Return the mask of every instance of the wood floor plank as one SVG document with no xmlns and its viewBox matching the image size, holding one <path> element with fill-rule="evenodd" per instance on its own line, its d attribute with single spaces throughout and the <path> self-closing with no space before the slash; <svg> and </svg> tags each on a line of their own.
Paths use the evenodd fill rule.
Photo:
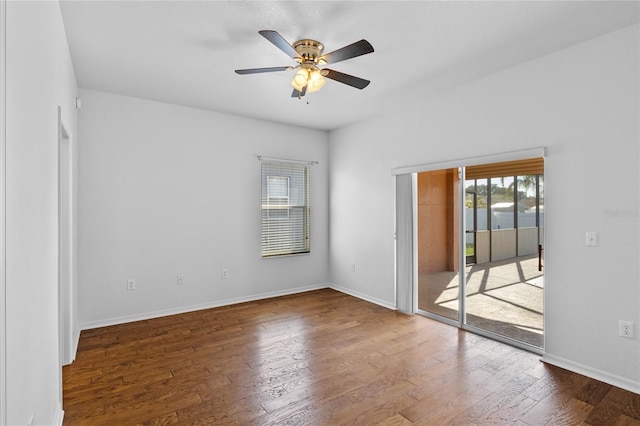
<svg viewBox="0 0 640 426">
<path fill-rule="evenodd" d="M 621 415 L 616 422 L 614 426 L 640 426 L 640 420 L 636 418 L 630 417 L 625 415 Z"/>
<path fill-rule="evenodd" d="M 380 422 L 375 426 L 409 426 L 413 424 L 412 422 L 411 422 L 400 414 L 396 414 L 396 415 L 389 417 L 381 422 Z"/>
<path fill-rule="evenodd" d="M 293 390 L 283 387 L 286 391 L 277 398 L 262 403 L 263 408 L 268 412 L 272 412 L 289 405 L 311 405 L 323 402 L 333 397 L 353 390 L 364 385 L 354 376 L 345 375 L 340 377 L 329 377 L 321 381 L 313 382 L 313 386 L 300 385 L 293 388 Z"/>
<path fill-rule="evenodd" d="M 568 401 L 568 403 L 551 418 L 548 423 L 550 425 L 575 425 L 584 423 L 593 409 L 593 406 L 585 402 L 578 399 L 573 398 Z"/>
<path fill-rule="evenodd" d="M 629 402 L 623 411 L 623 415 L 636 419 L 640 420 L 640 394 L 633 394 Z"/>
<path fill-rule="evenodd" d="M 406 408 L 416 403 L 416 400 L 405 393 L 401 391 L 408 384 L 404 383 L 399 383 L 372 397 L 362 400 L 341 410 L 334 413 L 327 420 L 327 424 L 362 425 L 369 425 L 378 423 L 392 416 L 397 415 Z"/>
<path fill-rule="evenodd" d="M 462 426 L 467 425 L 475 425 L 494 424 L 496 419 L 500 422 L 505 417 L 503 413 L 515 405 L 513 401 L 517 400 L 517 406 L 528 407 L 535 405 L 536 401 L 530 400 L 533 404 L 527 403 L 526 398 L 522 395 L 524 391 L 532 385 L 536 379 L 531 376 L 524 375 L 512 377 L 512 380 L 496 390 L 491 392 L 488 396 L 472 406 L 451 420 L 449 424 Z M 519 419 L 521 416 L 511 415 L 511 421 Z M 490 423 L 489 419 L 493 419 L 494 423 Z M 489 390 L 484 384 L 483 388 Z M 525 408 L 522 414 L 528 410 Z"/>
<path fill-rule="evenodd" d="M 553 388 L 548 388 L 549 392 L 546 397 L 541 399 L 528 411 L 518 420 L 520 420 L 530 425 L 546 425 L 568 406 L 573 397 L 560 393 L 554 393 Z M 523 395 L 531 399 L 536 400 L 530 396 L 532 396 L 532 392 L 524 392 Z"/>
<path fill-rule="evenodd" d="M 172 412 L 161 416 L 146 420 L 141 423 L 137 423 L 136 426 L 158 426 L 173 425 L 179 423 L 178 415 L 174 412 Z"/>
<path fill-rule="evenodd" d="M 63 368 L 64 425 L 252 425 L 259 426 L 280 424 L 301 425 L 469 425 L 506 424 L 523 426 L 544 425 L 640 425 L 640 396 L 541 362 L 538 356 L 423 317 L 402 314 L 332 290 L 326 289 L 83 331 L 74 363 Z"/>
<path fill-rule="evenodd" d="M 421 376 L 419 381 L 415 376 L 409 379 L 412 383 L 417 384 L 416 389 L 409 394 L 418 400 L 422 400 L 429 397 L 433 394 L 438 392 L 442 389 L 457 385 L 461 382 L 469 383 L 469 377 L 473 378 L 473 384 L 480 387 L 491 373 L 480 368 L 489 361 L 481 355 L 473 358 L 459 362 L 442 363 L 442 368 L 432 368 L 427 372 Z"/>
<path fill-rule="evenodd" d="M 624 410 L 631 401 L 633 396 L 630 392 L 620 389 L 612 387 L 599 404 L 593 409 L 588 417 L 585 421 L 592 425 L 601 425 L 614 424 L 622 414 Z"/>
<path fill-rule="evenodd" d="M 511 425 L 517 421 L 530 409 L 538 402 L 520 394 L 510 400 L 498 410 L 493 411 L 491 415 L 487 416 L 483 424 L 486 425 L 494 424 L 507 425 Z M 559 425 L 563 423 L 551 423 Z"/>
<path fill-rule="evenodd" d="M 577 394 L 575 398 L 586 403 L 590 405 L 595 406 L 599 404 L 605 397 L 612 388 L 612 386 L 596 380 L 589 380 L 586 386 L 584 386 Z"/>
<path fill-rule="evenodd" d="M 442 425 L 446 424 L 461 413 L 487 396 L 490 392 L 480 387 L 473 387 L 469 388 L 465 388 L 464 392 L 444 392 L 436 394 L 426 400 L 421 401 L 409 410 L 404 410 L 400 413 L 406 417 L 416 425 Z"/>
</svg>

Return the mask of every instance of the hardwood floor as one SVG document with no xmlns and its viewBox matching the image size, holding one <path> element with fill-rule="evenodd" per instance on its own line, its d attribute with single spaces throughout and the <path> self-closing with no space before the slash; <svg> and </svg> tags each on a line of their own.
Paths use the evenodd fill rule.
<svg viewBox="0 0 640 426">
<path fill-rule="evenodd" d="M 76 361 L 63 369 L 65 425 L 224 425 L 231 424 L 254 425 L 288 424 L 295 425 L 476 425 L 499 424 L 528 425 L 640 425 L 640 396 L 541 362 L 538 356 L 423 317 L 404 315 L 329 289 L 102 328 L 82 332 Z"/>
</svg>

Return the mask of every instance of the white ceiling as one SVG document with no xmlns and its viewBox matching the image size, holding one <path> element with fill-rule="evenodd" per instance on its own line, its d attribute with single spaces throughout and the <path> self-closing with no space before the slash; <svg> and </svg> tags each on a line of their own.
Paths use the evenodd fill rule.
<svg viewBox="0 0 640 426">
<path fill-rule="evenodd" d="M 399 106 L 406 98 L 424 97 L 638 22 L 640 5 L 637 1 L 618 2 L 610 1 L 408 1 L 310 1 L 61 1 L 62 12 L 77 80 L 80 87 L 324 130 L 331 130 Z M 327 53 L 363 38 L 374 46 L 376 52 L 332 65 L 332 69 L 371 80 L 367 88 L 360 90 L 329 80 L 323 89 L 300 100 L 290 97 L 293 71 L 237 76 L 234 69 L 295 65 L 294 61 L 257 33 L 264 29 L 276 30 L 290 43 L 303 38 L 319 39 Z"/>
</svg>

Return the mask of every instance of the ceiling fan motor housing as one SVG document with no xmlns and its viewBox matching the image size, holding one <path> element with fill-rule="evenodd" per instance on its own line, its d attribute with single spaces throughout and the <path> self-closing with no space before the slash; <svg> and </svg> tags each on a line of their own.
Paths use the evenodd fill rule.
<svg viewBox="0 0 640 426">
<path fill-rule="evenodd" d="M 323 44 L 315 40 L 309 39 L 303 39 L 297 41 L 293 43 L 293 47 L 302 59 L 302 63 L 317 63 L 318 59 L 322 54 L 324 48 Z"/>
</svg>

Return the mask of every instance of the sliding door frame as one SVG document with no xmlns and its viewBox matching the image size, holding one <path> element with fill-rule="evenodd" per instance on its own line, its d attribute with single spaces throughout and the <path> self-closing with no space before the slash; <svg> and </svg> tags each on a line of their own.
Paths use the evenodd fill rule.
<svg viewBox="0 0 640 426">
<path fill-rule="evenodd" d="M 396 287 L 397 294 L 411 290 L 413 294 L 413 313 L 418 313 L 471 332 L 539 354 L 544 354 L 544 349 L 529 344 L 511 339 L 495 333 L 466 324 L 466 276 L 464 267 L 466 263 L 465 243 L 459 244 L 458 257 L 458 265 L 462 265 L 459 274 L 459 299 L 458 321 L 418 309 L 418 273 L 416 265 L 418 264 L 417 239 L 417 173 L 448 169 L 458 169 L 458 183 L 459 187 L 457 201 L 458 205 L 464 206 L 465 196 L 464 186 L 465 178 L 464 168 L 468 166 L 513 161 L 546 156 L 545 147 L 538 147 L 529 149 L 447 161 L 436 162 L 396 168 L 392 169 L 392 174 L 396 179 L 396 191 L 399 191 L 399 177 L 403 175 L 412 175 L 411 183 L 411 201 L 413 216 L 411 224 L 396 222 L 396 236 L 409 234 L 413 236 L 411 262 L 407 262 L 405 258 L 399 258 L 396 250 L 395 268 L 396 266 L 395 276 L 404 276 L 410 271 L 402 271 L 401 268 L 406 268 L 411 264 L 412 271 L 410 272 L 411 280 L 397 281 Z M 458 225 L 458 238 L 464 243 L 465 227 L 465 217 L 462 213 Z M 406 209 L 406 204 L 400 207 L 399 203 L 407 202 L 395 197 L 395 207 L 396 215 Z M 411 230 L 404 229 L 403 226 L 412 226 Z M 546 291 L 542 297 L 546 298 Z M 405 185 L 408 180 L 404 179 Z"/>
<path fill-rule="evenodd" d="M 7 371 L 6 348 L 7 317 L 6 312 L 7 305 L 6 280 L 6 43 L 7 13 L 6 6 L 7 2 L 1 0 L 0 5 L 0 426 L 7 425 L 7 384 L 6 375 Z"/>
</svg>

